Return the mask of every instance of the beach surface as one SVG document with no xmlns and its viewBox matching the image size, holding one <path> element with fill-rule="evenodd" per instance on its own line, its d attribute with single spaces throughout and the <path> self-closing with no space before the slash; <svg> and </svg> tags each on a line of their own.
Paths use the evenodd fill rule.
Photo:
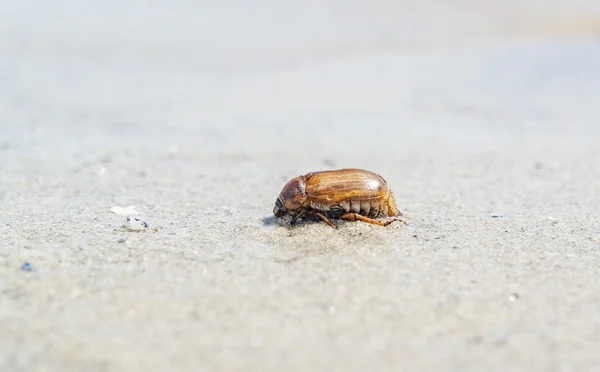
<svg viewBox="0 0 600 372">
<path fill-rule="evenodd" d="M 0 14 L 0 371 L 64 371 L 600 371 L 600 2 L 596 1 L 386 1 L 228 1 L 119 2 L 113 0 L 94 5 L 68 0 L 3 2 Z M 383 227 L 357 222 L 337 222 L 337 231 L 322 223 L 302 223 L 291 228 L 271 216 L 276 197 L 288 179 L 312 171 L 353 167 L 375 171 L 387 180 L 407 223 Z M 126 217 L 110 210 L 132 205 L 149 227 L 140 232 L 125 229 Z"/>
</svg>

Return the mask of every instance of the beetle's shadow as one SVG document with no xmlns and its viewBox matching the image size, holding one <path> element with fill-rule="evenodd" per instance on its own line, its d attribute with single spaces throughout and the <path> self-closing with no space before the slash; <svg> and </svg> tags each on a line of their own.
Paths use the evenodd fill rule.
<svg viewBox="0 0 600 372">
<path fill-rule="evenodd" d="M 267 216 L 262 219 L 264 225 L 269 226 L 271 226 L 280 224 L 279 222 L 278 224 L 278 219 L 274 216 Z"/>
<path fill-rule="evenodd" d="M 267 216 L 262 219 L 264 226 L 281 226 L 289 228 L 292 228 L 296 226 L 313 223 L 317 223 L 323 221 L 319 217 L 315 216 L 305 216 L 291 223 L 291 218 L 280 218 L 273 216 Z"/>
<path fill-rule="evenodd" d="M 291 219 L 289 218 L 279 218 L 275 216 L 271 215 L 272 216 L 267 216 L 262 219 L 264 225 L 267 226 L 278 226 L 289 227 Z"/>
</svg>

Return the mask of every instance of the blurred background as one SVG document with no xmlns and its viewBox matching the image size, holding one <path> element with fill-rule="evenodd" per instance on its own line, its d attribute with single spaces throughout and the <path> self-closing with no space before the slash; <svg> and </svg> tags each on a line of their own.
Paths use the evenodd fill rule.
<svg viewBox="0 0 600 372">
<path fill-rule="evenodd" d="M 541 113 L 552 98 L 552 109 L 565 113 L 553 103 L 560 98 L 577 119 L 591 102 L 589 88 L 598 81 L 598 40 L 600 36 L 600 2 L 592 0 L 498 1 L 484 0 L 368 1 L 220 1 L 99 1 L 3 1 L 0 16 L 0 79 L 5 111 L 8 100 L 23 105 L 31 103 L 43 110 L 44 120 L 60 120 L 60 111 L 89 116 L 98 114 L 119 116 L 122 124 L 103 123 L 137 131 L 152 131 L 149 121 L 159 121 L 166 126 L 185 126 L 190 122 L 218 118 L 222 119 L 284 111 L 329 111 L 350 107 L 375 107 L 374 111 L 407 110 L 443 111 L 444 105 L 466 111 L 480 107 L 494 117 L 493 109 L 502 106 L 498 115 L 509 115 L 516 105 L 528 105 Z M 121 109 L 152 110 L 152 119 L 135 120 L 115 111 Z M 563 79 L 580 86 L 576 98 L 561 85 Z M 74 135 L 95 125 L 80 119 L 78 127 L 69 129 Z M 519 97 L 520 84 L 529 86 L 527 104 Z M 23 128 L 17 117 L 2 124 Z M 33 112 L 29 113 L 30 121 L 37 121 Z M 481 98 L 481 91 L 492 94 Z"/>
</svg>

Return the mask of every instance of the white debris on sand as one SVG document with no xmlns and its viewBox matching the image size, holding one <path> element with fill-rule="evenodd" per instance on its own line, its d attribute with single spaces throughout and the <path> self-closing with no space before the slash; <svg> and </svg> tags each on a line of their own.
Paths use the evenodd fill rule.
<svg viewBox="0 0 600 372">
<path fill-rule="evenodd" d="M 130 216 L 127 218 L 125 226 L 130 230 L 135 231 L 140 231 L 148 229 L 149 226 L 147 222 L 142 219 L 138 217 L 134 217 Z"/>
<path fill-rule="evenodd" d="M 118 215 L 123 216 L 128 216 L 140 214 L 135 210 L 135 205 L 131 205 L 126 207 L 114 206 L 110 208 L 110 211 Z"/>
</svg>

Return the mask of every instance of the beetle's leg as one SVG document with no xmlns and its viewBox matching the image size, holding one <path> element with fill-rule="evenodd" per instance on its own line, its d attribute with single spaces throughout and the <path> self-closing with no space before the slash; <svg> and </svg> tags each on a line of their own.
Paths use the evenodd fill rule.
<svg viewBox="0 0 600 372">
<path fill-rule="evenodd" d="M 319 217 L 326 223 L 330 226 L 335 229 L 337 229 L 337 227 L 322 214 L 318 212 L 313 212 L 313 214 Z"/>
<path fill-rule="evenodd" d="M 294 216 L 290 222 L 290 225 L 294 224 L 297 220 L 297 219 L 301 218 L 306 214 L 306 210 L 302 210 L 302 211 Z"/>
<path fill-rule="evenodd" d="M 387 222 L 377 221 L 372 219 L 361 215 L 356 213 L 345 213 L 339 218 L 349 221 L 357 221 L 357 220 L 377 225 L 382 226 L 386 226 L 396 221 L 400 221 L 406 224 L 406 222 L 398 218 L 386 221 Z"/>
<path fill-rule="evenodd" d="M 384 222 L 374 220 L 360 215 L 356 213 L 345 213 L 339 218 L 349 221 L 358 221 L 358 220 L 369 223 L 381 226 L 385 226 Z"/>
<path fill-rule="evenodd" d="M 401 222 L 407 225 L 406 221 L 405 221 L 400 218 L 396 218 L 398 217 L 391 219 L 385 222 L 384 225 L 385 226 L 386 226 L 392 223 L 398 221 L 396 222 Z M 400 215 L 402 215 L 401 213 Z"/>
</svg>

